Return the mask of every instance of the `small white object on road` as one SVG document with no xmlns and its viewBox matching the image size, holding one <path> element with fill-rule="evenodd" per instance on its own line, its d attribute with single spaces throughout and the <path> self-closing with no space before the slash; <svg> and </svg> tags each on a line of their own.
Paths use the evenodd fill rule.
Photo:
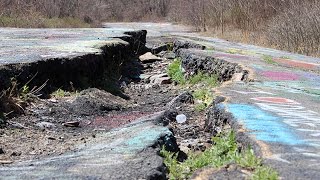
<svg viewBox="0 0 320 180">
<path fill-rule="evenodd" d="M 182 114 L 176 116 L 177 123 L 181 124 L 186 122 L 187 120 L 187 119 L 186 115 Z"/>
</svg>

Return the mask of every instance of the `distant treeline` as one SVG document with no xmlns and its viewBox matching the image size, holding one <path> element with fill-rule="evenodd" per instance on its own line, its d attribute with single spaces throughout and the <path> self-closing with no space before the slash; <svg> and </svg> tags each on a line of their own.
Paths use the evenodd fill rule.
<svg viewBox="0 0 320 180">
<path fill-rule="evenodd" d="M 98 26 L 100 22 L 109 21 L 168 21 L 181 23 L 193 26 L 199 30 L 233 40 L 263 45 L 310 55 L 320 55 L 319 49 L 320 39 L 320 0 L 0 0 L 0 25 L 4 26 L 27 27 L 81 27 Z"/>
</svg>

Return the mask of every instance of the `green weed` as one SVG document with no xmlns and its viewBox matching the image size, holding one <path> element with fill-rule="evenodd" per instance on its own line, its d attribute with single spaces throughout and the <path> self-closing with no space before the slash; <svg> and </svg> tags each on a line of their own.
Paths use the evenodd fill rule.
<svg viewBox="0 0 320 180">
<path fill-rule="evenodd" d="M 173 80 L 174 81 L 181 85 L 191 85 L 193 86 L 197 84 L 202 84 L 208 87 L 215 87 L 219 84 L 218 79 L 216 75 L 211 75 L 201 72 L 198 73 L 192 76 L 188 79 L 187 80 L 184 76 L 184 73 L 182 72 L 181 63 L 181 59 L 177 58 L 168 66 L 167 72 L 168 74 Z"/>
<path fill-rule="evenodd" d="M 202 102 L 203 103 L 197 103 L 199 104 L 195 105 L 195 109 L 197 112 L 201 112 L 205 110 L 208 106 L 207 104 Z"/>
<path fill-rule="evenodd" d="M 210 90 L 206 89 L 199 89 L 195 91 L 194 90 L 193 96 L 195 99 L 200 101 L 200 102 L 196 107 L 195 106 L 196 110 L 201 111 L 207 108 L 212 102 L 214 98 L 214 95 Z"/>
<path fill-rule="evenodd" d="M 197 90 L 193 93 L 193 95 L 196 99 L 200 101 L 195 107 L 196 111 L 200 112 L 206 109 L 212 102 L 214 98 L 213 94 L 210 89 L 211 88 L 216 87 L 219 83 L 218 79 L 216 75 L 211 75 L 204 73 L 200 72 L 192 76 L 188 79 L 185 78 L 181 68 L 181 60 L 179 59 L 175 59 L 169 66 L 167 71 L 169 76 L 176 82 L 181 85 L 189 85 L 191 86 L 200 85 L 204 88 L 201 88 Z"/>
<path fill-rule="evenodd" d="M 198 104 L 195 105 L 195 110 L 199 112 L 203 111 L 204 110 L 211 105 L 214 99 L 214 94 L 210 89 L 202 88 L 194 91 L 193 96 L 197 101 L 198 99 Z"/>
<path fill-rule="evenodd" d="M 186 84 L 186 80 L 184 76 L 184 73 L 182 72 L 181 63 L 181 59 L 178 58 L 174 60 L 168 67 L 167 71 L 168 75 L 172 78 L 172 80 L 182 85 Z"/>
<path fill-rule="evenodd" d="M 256 180 L 275 180 L 279 179 L 279 176 L 277 172 L 271 168 L 269 167 L 263 166 L 261 166 L 257 168 L 254 172 L 252 177 L 251 178 L 251 179 Z"/>
<path fill-rule="evenodd" d="M 255 155 L 252 149 L 246 149 L 242 154 L 238 154 L 235 156 L 235 160 L 241 167 L 248 168 L 254 168 L 260 166 L 262 162 L 260 158 L 259 160 Z"/>
<path fill-rule="evenodd" d="M 275 64 L 273 65 L 277 64 L 273 59 L 273 57 L 269 55 L 263 55 L 262 58 L 267 64 Z"/>
<path fill-rule="evenodd" d="M 216 75 L 210 75 L 200 72 L 199 73 L 191 77 L 187 80 L 187 83 L 191 85 L 202 84 L 207 86 L 208 87 L 216 87 L 218 84 L 218 79 Z"/>
<path fill-rule="evenodd" d="M 70 96 L 74 96 L 79 94 L 79 93 L 78 91 L 74 91 L 72 92 L 66 91 L 62 89 L 59 88 L 59 89 L 55 91 L 52 93 L 51 92 L 51 96 L 55 97 L 56 98 L 60 98 Z"/>
<path fill-rule="evenodd" d="M 66 95 L 66 91 L 63 90 L 59 88 L 59 89 L 55 91 L 51 94 L 52 96 L 57 98 L 60 97 L 65 97 Z"/>
<path fill-rule="evenodd" d="M 40 92 L 46 85 L 47 81 L 39 87 L 35 86 L 31 89 L 29 88 L 28 84 L 34 79 L 36 75 L 34 75 L 31 79 L 20 88 L 18 87 L 19 85 L 16 79 L 17 78 L 11 78 L 11 86 L 6 89 L 0 92 L 0 118 L 14 117 L 15 115 L 24 114 L 25 109 L 34 99 L 35 98 L 41 95 Z"/>
<path fill-rule="evenodd" d="M 182 162 L 177 161 L 175 154 L 167 151 L 163 148 L 160 153 L 165 159 L 164 162 L 167 167 L 169 171 L 169 179 L 186 179 L 190 177 L 196 170 L 205 167 L 209 167 L 218 168 L 231 163 L 237 163 L 239 166 L 253 170 L 253 174 L 252 179 L 257 179 L 257 180 L 262 178 L 267 179 L 278 179 L 278 175 L 275 171 L 270 168 L 263 166 L 260 159 L 255 156 L 252 150 L 247 150 L 242 153 L 239 152 L 236 140 L 235 134 L 232 130 L 232 132 L 218 135 L 219 136 L 213 138 L 214 145 L 200 154 L 190 153 L 188 155 L 188 159 Z"/>
</svg>

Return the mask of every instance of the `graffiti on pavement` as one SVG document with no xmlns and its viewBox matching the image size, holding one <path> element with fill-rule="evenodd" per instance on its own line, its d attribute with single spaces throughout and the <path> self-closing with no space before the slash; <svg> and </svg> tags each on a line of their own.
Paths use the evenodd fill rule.
<svg viewBox="0 0 320 180">
<path fill-rule="evenodd" d="M 273 113 L 281 118 L 282 122 L 283 122 L 298 131 L 305 133 L 311 138 L 303 140 L 309 145 L 313 146 L 320 147 L 320 142 L 316 139 L 312 138 L 320 136 L 320 130 L 313 130 L 320 126 L 320 114 L 314 111 L 309 110 L 296 101 L 284 98 L 274 97 L 260 97 L 258 98 L 253 98 L 251 99 L 259 102 L 255 103 L 260 109 Z"/>
<path fill-rule="evenodd" d="M 301 69 L 312 70 L 316 70 L 320 65 L 318 64 L 313 63 L 309 63 L 301 61 L 287 59 L 279 58 L 274 58 L 273 60 L 279 64 L 290 67 L 293 67 Z"/>
<path fill-rule="evenodd" d="M 297 74 L 289 72 L 285 72 L 271 71 L 265 71 L 261 72 L 262 75 L 267 78 L 273 80 L 279 81 L 294 80 L 298 80 L 299 78 L 299 76 Z"/>
<path fill-rule="evenodd" d="M 228 110 L 234 115 L 236 119 L 240 120 L 246 127 L 248 129 L 252 131 L 251 134 L 255 135 L 258 140 L 269 142 L 280 143 L 290 145 L 302 145 L 306 143 L 295 134 L 289 126 L 282 122 L 281 117 L 275 116 L 273 114 L 263 110 L 257 107 L 252 105 L 242 104 L 228 104 Z"/>
<path fill-rule="evenodd" d="M 246 95 L 251 94 L 262 94 L 275 95 L 272 93 L 266 92 L 261 90 L 247 91 L 241 91 L 235 90 L 231 90 L 229 91 L 236 92 L 237 93 Z"/>
</svg>

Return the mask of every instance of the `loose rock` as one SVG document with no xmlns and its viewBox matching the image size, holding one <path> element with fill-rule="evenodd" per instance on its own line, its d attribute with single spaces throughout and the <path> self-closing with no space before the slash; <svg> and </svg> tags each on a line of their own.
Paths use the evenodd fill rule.
<svg viewBox="0 0 320 180">
<path fill-rule="evenodd" d="M 155 79 L 154 84 L 164 85 L 165 84 L 171 84 L 172 82 L 171 78 L 169 77 L 163 77 Z"/>
<path fill-rule="evenodd" d="M 56 127 L 53 123 L 47 122 L 42 122 L 38 123 L 35 125 L 41 129 L 52 129 Z"/>
<path fill-rule="evenodd" d="M 169 74 L 164 73 L 160 74 L 154 75 L 149 78 L 152 83 L 153 83 L 156 79 L 164 77 L 168 77 L 168 75 Z"/>
<path fill-rule="evenodd" d="M 168 49 L 168 45 L 166 44 L 162 45 L 160 45 L 152 48 L 151 51 L 153 54 L 157 54 L 161 52 L 169 50 Z"/>
<path fill-rule="evenodd" d="M 167 59 L 175 59 L 176 58 L 176 54 L 172 52 L 167 52 L 166 55 L 165 53 L 163 57 Z"/>
<path fill-rule="evenodd" d="M 161 58 L 156 56 L 149 52 L 145 54 L 140 56 L 139 58 L 142 63 L 152 63 L 157 61 L 161 61 L 163 59 Z"/>
<path fill-rule="evenodd" d="M 184 103 L 194 103 L 194 99 L 191 93 L 187 92 L 183 92 L 183 93 L 171 100 L 167 105 L 167 106 L 170 110 L 170 108 L 175 108 L 179 106 Z"/>
</svg>

